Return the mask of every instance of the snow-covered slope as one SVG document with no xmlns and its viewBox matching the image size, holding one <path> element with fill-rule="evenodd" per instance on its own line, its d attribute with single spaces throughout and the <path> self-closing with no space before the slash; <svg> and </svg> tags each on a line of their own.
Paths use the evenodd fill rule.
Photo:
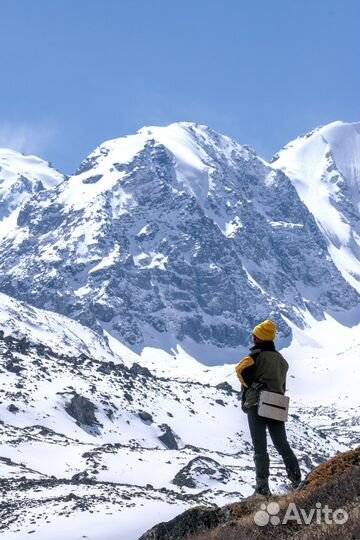
<svg viewBox="0 0 360 540">
<path fill-rule="evenodd" d="M 8 149 L 0 148 L 0 237 L 8 233 L 9 229 L 16 227 L 16 222 L 20 208 L 25 203 L 36 193 L 44 190 L 48 190 L 58 185 L 64 180 L 64 176 L 50 166 L 50 164 L 35 156 L 26 156 L 18 152 Z"/>
<path fill-rule="evenodd" d="M 37 309 L 0 293 L 0 327 L 4 336 L 15 336 L 20 339 L 30 340 L 42 347 L 47 347 L 57 354 L 65 354 L 72 356 L 90 355 L 98 360 L 122 362 L 120 356 L 113 352 L 106 337 L 103 337 L 73 320 L 64 317 L 56 313 Z"/>
<path fill-rule="evenodd" d="M 161 348 L 169 352 L 180 346 L 191 356 L 209 364 L 235 361 L 247 347 L 249 332 L 258 321 L 270 316 L 277 321 L 282 345 L 291 342 L 291 331 L 287 319 L 303 328 L 308 311 L 317 319 L 324 319 L 325 311 L 339 317 L 359 305 L 360 297 L 342 277 L 329 256 L 326 243 L 313 218 L 287 177 L 267 164 L 250 149 L 206 127 L 188 123 L 181 123 L 162 128 L 144 128 L 135 135 L 105 142 L 84 161 L 76 174 L 56 188 L 35 196 L 19 211 L 17 230 L 10 231 L 0 244 L 0 288 L 4 292 L 37 306 L 63 313 L 100 332 L 104 330 L 139 353 L 146 347 Z"/>
<path fill-rule="evenodd" d="M 93 540 L 134 540 L 156 522 L 168 519 L 190 505 L 232 502 L 250 494 L 254 475 L 252 453 L 245 415 L 240 410 L 238 383 L 231 380 L 233 386 L 229 385 L 229 368 L 203 368 L 202 378 L 190 371 L 186 377 L 159 376 L 131 360 L 135 354 L 122 345 L 122 358 L 98 340 L 97 335 L 60 315 L 44 312 L 0 295 L 2 317 L 0 322 L 0 490 L 2 497 L 0 508 L 0 531 L 15 540 L 31 534 L 37 540 L 79 540 L 85 536 Z M 336 452 L 354 445 L 356 437 L 358 402 L 345 396 L 340 386 L 325 402 L 323 395 L 314 393 L 314 400 L 293 400 L 288 431 L 304 472 Z M 343 371 L 342 362 L 346 359 L 349 377 L 355 381 L 352 372 L 359 349 L 358 341 L 341 357 L 326 366 L 321 358 L 306 357 L 291 361 L 292 391 L 303 378 L 310 388 L 314 377 L 320 368 L 325 386 Z M 271 451 L 272 470 L 271 485 L 275 491 L 281 490 L 284 482 L 284 468 L 275 452 Z M 332 324 L 333 332 L 340 325 L 335 321 L 321 321 L 319 325 Z M 305 336 L 298 335 L 297 341 L 305 340 Z M 320 325 L 316 335 L 322 335 Z"/>
<path fill-rule="evenodd" d="M 346 280 L 360 292 L 360 123 L 346 123 L 338 121 L 320 128 L 291 142 L 280 151 L 275 157 L 272 165 L 281 170 L 291 179 L 301 198 L 315 218 L 328 244 L 330 255 Z"/>
</svg>

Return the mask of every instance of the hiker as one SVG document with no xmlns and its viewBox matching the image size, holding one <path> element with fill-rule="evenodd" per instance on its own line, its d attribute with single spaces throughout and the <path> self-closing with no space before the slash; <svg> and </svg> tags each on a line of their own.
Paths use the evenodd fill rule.
<svg viewBox="0 0 360 540">
<path fill-rule="evenodd" d="M 282 394 L 286 393 L 286 376 L 288 369 L 288 364 L 281 354 L 276 351 L 274 343 L 276 332 L 276 324 L 270 320 L 266 320 L 253 329 L 253 340 L 254 346 L 250 348 L 250 353 L 234 368 L 242 386 L 242 410 L 247 413 L 250 432 L 254 448 L 254 458 L 256 473 L 256 485 L 254 494 L 271 495 L 268 482 L 269 472 L 269 456 L 267 452 L 266 427 L 269 432 L 274 446 L 281 456 L 284 462 L 289 480 L 294 488 L 300 484 L 301 476 L 298 461 L 287 440 L 285 422 L 259 416 L 257 409 L 260 389 Z"/>
</svg>

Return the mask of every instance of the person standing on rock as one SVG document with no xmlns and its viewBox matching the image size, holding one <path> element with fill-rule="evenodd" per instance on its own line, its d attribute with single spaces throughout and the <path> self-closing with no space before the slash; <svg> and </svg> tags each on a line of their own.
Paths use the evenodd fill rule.
<svg viewBox="0 0 360 540">
<path fill-rule="evenodd" d="M 242 388 L 242 410 L 247 413 L 249 427 L 254 449 L 254 458 L 256 473 L 256 485 L 254 494 L 271 495 L 268 482 L 269 474 L 269 456 L 267 450 L 266 432 L 268 428 L 274 446 L 281 456 L 284 462 L 289 480 L 295 489 L 301 481 L 301 474 L 298 461 L 288 442 L 284 422 L 259 416 L 257 410 L 260 388 L 272 392 L 284 394 L 286 387 L 286 377 L 288 369 L 288 363 L 275 348 L 274 341 L 276 333 L 276 324 L 270 320 L 266 320 L 253 329 L 253 347 L 251 347 L 249 355 L 239 362 L 235 369 Z"/>
</svg>

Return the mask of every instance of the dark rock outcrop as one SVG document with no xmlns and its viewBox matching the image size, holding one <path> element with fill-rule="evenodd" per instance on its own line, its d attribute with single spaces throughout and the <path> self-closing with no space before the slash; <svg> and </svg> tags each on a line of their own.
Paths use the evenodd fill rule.
<svg viewBox="0 0 360 540">
<path fill-rule="evenodd" d="M 9 412 L 11 412 L 15 414 L 19 412 L 19 408 L 15 405 L 14 404 L 10 404 L 8 407 Z"/>
<path fill-rule="evenodd" d="M 151 414 L 145 411 L 139 411 L 138 415 L 140 419 L 147 423 L 151 423 L 153 422 L 153 418 Z"/>
<path fill-rule="evenodd" d="M 231 395 L 234 391 L 234 390 L 230 384 L 228 382 L 224 381 L 216 385 L 216 388 L 222 390 L 223 390 L 228 394 L 226 395 Z"/>
<path fill-rule="evenodd" d="M 98 425 L 99 423 L 96 418 L 95 413 L 96 407 L 90 400 L 85 397 L 75 393 L 70 402 L 66 404 L 65 408 L 66 412 L 76 420 L 78 424 L 89 425 Z"/>
<path fill-rule="evenodd" d="M 75 474 L 71 477 L 71 482 L 76 483 L 81 483 L 85 481 L 89 480 L 90 476 L 88 472 L 86 470 Z"/>
<path fill-rule="evenodd" d="M 215 507 L 215 508 L 200 506 L 186 511 L 172 520 L 168 522 L 157 525 L 140 537 L 139 540 L 176 540 L 185 538 L 188 534 L 197 534 L 215 528 L 226 520 L 228 516 L 228 511 Z"/>
<path fill-rule="evenodd" d="M 196 477 L 200 475 L 202 476 L 206 476 L 210 479 L 223 483 L 229 479 L 230 475 L 229 471 L 225 467 L 221 466 L 218 462 L 210 458 L 203 456 L 198 456 L 193 459 L 176 474 L 172 482 L 174 484 L 182 487 L 195 488 L 199 487 L 197 483 Z"/>
<path fill-rule="evenodd" d="M 176 440 L 175 435 L 171 428 L 166 424 L 159 425 L 160 429 L 164 432 L 161 436 L 158 437 L 161 442 L 169 449 L 179 449 L 178 444 Z"/>
<path fill-rule="evenodd" d="M 135 376 L 140 375 L 146 378 L 151 377 L 152 375 L 149 369 L 145 367 L 144 367 L 139 364 L 135 362 L 131 367 L 130 369 L 130 373 Z"/>
</svg>

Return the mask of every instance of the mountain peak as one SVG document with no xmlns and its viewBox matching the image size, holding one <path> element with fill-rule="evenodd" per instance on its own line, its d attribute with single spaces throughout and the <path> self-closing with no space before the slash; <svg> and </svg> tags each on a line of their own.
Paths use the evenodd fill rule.
<svg viewBox="0 0 360 540">
<path fill-rule="evenodd" d="M 341 120 L 337 120 L 319 127 L 315 131 L 321 132 L 321 134 L 326 135 L 337 132 L 346 130 L 346 132 L 350 134 L 353 131 L 359 131 L 360 127 L 360 122 L 346 122 Z"/>
<path fill-rule="evenodd" d="M 293 140 L 281 150 L 274 158 L 272 164 L 275 168 L 280 169 L 290 178 L 300 197 L 314 216 L 328 243 L 330 253 L 339 270 L 354 288 L 360 292 L 360 275 L 359 270 L 360 236 L 360 122 L 349 123 L 340 121 L 336 121 L 316 129 L 305 136 Z"/>
<path fill-rule="evenodd" d="M 200 130 L 207 131 L 212 131 L 210 127 L 206 125 L 194 122 L 184 121 L 179 121 L 177 122 L 173 122 L 167 125 L 163 126 L 157 126 L 153 125 L 149 126 L 144 126 L 139 129 L 137 133 L 147 132 L 151 132 L 156 131 L 160 129 L 163 130 L 167 130 L 176 129 L 188 131 Z"/>
<path fill-rule="evenodd" d="M 134 134 L 112 139 L 105 141 L 91 153 L 89 157 L 105 157 L 112 153 L 116 153 L 118 158 L 123 162 L 128 162 L 150 141 L 155 141 L 165 147 L 177 157 L 184 160 L 184 152 L 189 156 L 189 150 L 198 154 L 204 153 L 205 148 L 211 146 L 215 146 L 218 151 L 226 152 L 230 153 L 234 150 L 240 151 L 245 148 L 244 154 L 250 152 L 254 155 L 255 153 L 248 145 L 243 146 L 227 136 L 219 133 L 206 125 L 184 121 L 172 123 L 166 126 L 145 126 L 140 129 Z M 81 167 L 78 173 L 82 172 Z"/>
<path fill-rule="evenodd" d="M 54 169 L 50 163 L 34 155 L 27 155 L 11 149 L 5 148 L 0 148 L 0 176 L 2 186 L 8 180 L 13 181 L 15 177 L 23 176 L 30 180 L 33 180 L 34 182 L 41 181 L 45 189 L 48 189 L 55 186 L 62 181 L 63 181 L 64 177 L 61 173 Z"/>
<path fill-rule="evenodd" d="M 339 120 L 317 127 L 309 132 L 296 138 L 288 143 L 277 153 L 273 156 L 272 163 L 278 160 L 285 150 L 294 149 L 298 150 L 301 145 L 305 145 L 310 141 L 312 142 L 318 139 L 321 139 L 332 147 L 339 147 L 344 145 L 344 141 L 347 145 L 351 141 L 355 142 L 358 151 L 359 150 L 360 130 L 360 122 L 347 122 Z"/>
<path fill-rule="evenodd" d="M 34 193 L 45 190 L 51 189 L 61 183 L 65 177 L 47 162 L 35 156 L 31 155 L 27 156 L 16 151 L 5 148 L 0 148 L 0 236 L 7 233 L 15 224 L 20 207 L 26 203 L 31 198 Z"/>
<path fill-rule="evenodd" d="M 73 200 L 76 207 L 82 206 L 89 197 L 93 199 L 105 190 L 118 189 L 118 185 L 134 166 L 150 166 L 166 160 L 173 165 L 174 174 L 168 177 L 180 191 L 185 190 L 203 201 L 214 182 L 210 177 L 218 166 L 238 167 L 240 161 L 260 160 L 249 146 L 242 146 L 229 137 L 218 133 L 207 126 L 189 122 L 178 122 L 165 126 L 146 126 L 142 128 L 135 134 L 113 139 L 106 141 L 99 146 L 86 158 L 68 183 L 65 198 Z M 76 196 L 76 201 L 73 194 L 80 189 L 85 193 L 83 198 Z M 79 183 L 92 185 L 83 186 Z"/>
</svg>

